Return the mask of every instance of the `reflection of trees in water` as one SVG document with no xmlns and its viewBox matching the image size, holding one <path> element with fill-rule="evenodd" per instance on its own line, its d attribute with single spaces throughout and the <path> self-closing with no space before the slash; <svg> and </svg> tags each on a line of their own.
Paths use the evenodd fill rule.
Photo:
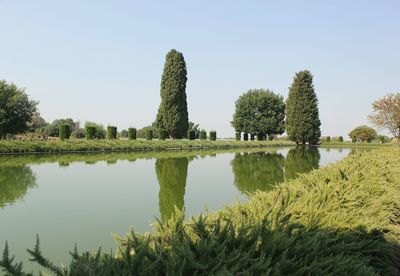
<svg viewBox="0 0 400 276">
<path fill-rule="evenodd" d="M 288 152 L 285 163 L 285 179 L 291 179 L 296 178 L 299 173 L 306 173 L 310 171 L 319 167 L 320 157 L 319 149 L 316 147 L 311 147 L 299 146 L 301 147 L 291 148 Z"/>
<path fill-rule="evenodd" d="M 187 175 L 188 169 L 189 159 L 184 157 L 179 158 L 160 158 L 156 160 L 155 166 L 158 182 L 160 186 L 159 197 L 159 206 L 162 220 L 170 218 L 174 212 L 174 206 L 181 210 L 183 209 L 184 205 L 184 199 Z"/>
<path fill-rule="evenodd" d="M 231 163 L 236 185 L 239 190 L 246 193 L 250 192 L 254 192 L 257 190 L 268 190 L 278 183 L 282 182 L 284 179 L 284 157 L 280 154 L 259 152 L 257 153 L 252 153 L 236 154 Z"/>
<path fill-rule="evenodd" d="M 36 186 L 36 178 L 32 171 L 30 167 L 26 166 L 0 166 L 0 208 L 12 203 L 21 198 L 25 196 L 29 188 L 32 188 Z"/>
</svg>

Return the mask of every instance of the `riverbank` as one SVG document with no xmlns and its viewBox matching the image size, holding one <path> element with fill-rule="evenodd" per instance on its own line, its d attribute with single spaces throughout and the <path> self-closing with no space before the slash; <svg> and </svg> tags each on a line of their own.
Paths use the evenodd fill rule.
<svg viewBox="0 0 400 276">
<path fill-rule="evenodd" d="M 12 140 L 8 141 L 4 140 L 0 142 L 0 154 L 15 154 L 38 153 L 61 153 L 84 152 L 119 152 L 142 151 L 182 150 L 205 149 L 223 149 L 267 147 L 294 146 L 294 143 L 285 141 L 246 141 L 224 140 L 211 141 L 207 140 L 163 140 L 165 141 L 153 140 L 149 141 L 145 140 L 77 140 L 55 141 L 22 141 Z"/>
<path fill-rule="evenodd" d="M 324 142 L 319 145 L 321 147 L 330 147 L 337 148 L 341 147 L 350 148 L 363 148 L 361 147 L 368 148 L 379 148 L 384 147 L 382 148 L 393 147 L 397 145 L 394 143 L 362 143 L 342 142 Z"/>
<path fill-rule="evenodd" d="M 227 274 L 261 274 L 269 272 L 275 275 L 289 275 L 298 273 L 308 275 L 399 275 L 400 268 L 400 148 L 391 148 L 353 154 L 337 163 L 301 176 L 297 179 L 285 182 L 270 192 L 259 192 L 253 195 L 248 203 L 237 203 L 218 212 L 195 218 L 189 221 L 184 221 L 183 214 L 178 212 L 176 217 L 166 222 L 155 223 L 155 232 L 143 234 L 132 232 L 124 238 L 119 239 L 120 248 L 117 254 L 79 254 L 75 252 L 68 272 L 45 263 L 38 249 L 34 254 L 45 266 L 51 268 L 60 275 L 139 275 L 143 274 L 162 275 L 214 273 Z"/>
</svg>

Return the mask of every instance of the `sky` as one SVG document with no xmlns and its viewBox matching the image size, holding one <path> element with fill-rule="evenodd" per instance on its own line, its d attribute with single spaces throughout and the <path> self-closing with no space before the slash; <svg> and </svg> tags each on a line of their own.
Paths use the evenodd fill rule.
<svg viewBox="0 0 400 276">
<path fill-rule="evenodd" d="M 48 121 L 60 118 L 72 118 L 80 122 L 93 121 L 108 125 L 116 125 L 119 129 L 149 125 L 154 121 L 160 101 L 160 81 L 166 54 L 172 48 L 183 53 L 188 69 L 187 95 L 189 119 L 207 130 L 216 129 L 219 137 L 234 137 L 234 130 L 230 124 L 234 112 L 236 99 L 247 90 L 257 88 L 269 89 L 286 98 L 295 73 L 307 68 L 314 75 L 314 86 L 319 102 L 322 136 L 346 136 L 356 126 L 369 123 L 367 119 L 373 102 L 389 93 L 400 92 L 400 1 L 205 1 L 185 1 L 59 0 L 0 0 L 0 78 L 25 88 L 30 97 L 38 101 L 40 114 Z"/>
</svg>

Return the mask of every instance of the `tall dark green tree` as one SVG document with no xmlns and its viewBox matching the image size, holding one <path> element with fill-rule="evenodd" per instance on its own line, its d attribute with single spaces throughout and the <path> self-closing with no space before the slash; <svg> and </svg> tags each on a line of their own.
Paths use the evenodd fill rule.
<svg viewBox="0 0 400 276">
<path fill-rule="evenodd" d="M 25 132 L 28 128 L 33 116 L 36 111 L 37 102 L 30 100 L 24 89 L 19 88 L 13 84 L 9 84 L 5 81 L 0 81 L 0 139 L 8 134 L 15 134 Z"/>
<path fill-rule="evenodd" d="M 290 139 L 298 144 L 318 144 L 321 135 L 320 126 L 321 125 L 319 117 L 318 104 L 318 100 L 314 90 L 313 81 L 313 75 L 307 70 L 296 73 L 292 84 L 289 90 L 289 94 L 286 103 L 286 131 Z"/>
<path fill-rule="evenodd" d="M 282 96 L 274 94 L 271 90 L 256 89 L 248 91 L 239 97 L 235 104 L 236 105 L 235 112 L 233 116 L 233 120 L 231 123 L 237 132 L 242 132 L 255 134 L 263 138 L 265 135 L 282 134 L 285 129 L 285 104 Z"/>
<path fill-rule="evenodd" d="M 167 54 L 161 82 L 161 101 L 155 123 L 155 126 L 159 129 L 165 129 L 172 139 L 179 139 L 184 137 L 187 133 L 189 125 L 188 116 L 186 93 L 187 72 L 186 65 L 183 54 L 173 49 Z"/>
</svg>

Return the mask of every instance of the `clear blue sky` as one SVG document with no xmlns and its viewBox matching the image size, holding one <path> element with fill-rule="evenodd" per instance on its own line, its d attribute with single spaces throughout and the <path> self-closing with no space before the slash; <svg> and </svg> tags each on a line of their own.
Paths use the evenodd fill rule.
<svg viewBox="0 0 400 276">
<path fill-rule="evenodd" d="M 295 72 L 306 68 L 313 73 L 315 88 L 318 97 L 323 135 L 346 135 L 353 127 L 366 123 L 372 102 L 386 94 L 400 91 L 400 1 L 164 1 L 84 1 L 0 0 L 0 21 L 1 31 L 0 54 L 0 78 L 24 87 L 30 96 L 39 101 L 40 112 L 46 120 L 51 121 L 57 118 L 70 117 L 83 123 L 87 120 L 116 125 L 121 129 L 131 126 L 142 127 L 154 121 L 160 100 L 159 91 L 161 74 L 166 54 L 172 47 L 184 53 L 188 70 L 187 94 L 190 119 L 206 129 L 216 129 L 222 137 L 234 136 L 230 124 L 236 98 L 247 90 L 254 88 L 268 88 L 286 97 Z"/>
</svg>

